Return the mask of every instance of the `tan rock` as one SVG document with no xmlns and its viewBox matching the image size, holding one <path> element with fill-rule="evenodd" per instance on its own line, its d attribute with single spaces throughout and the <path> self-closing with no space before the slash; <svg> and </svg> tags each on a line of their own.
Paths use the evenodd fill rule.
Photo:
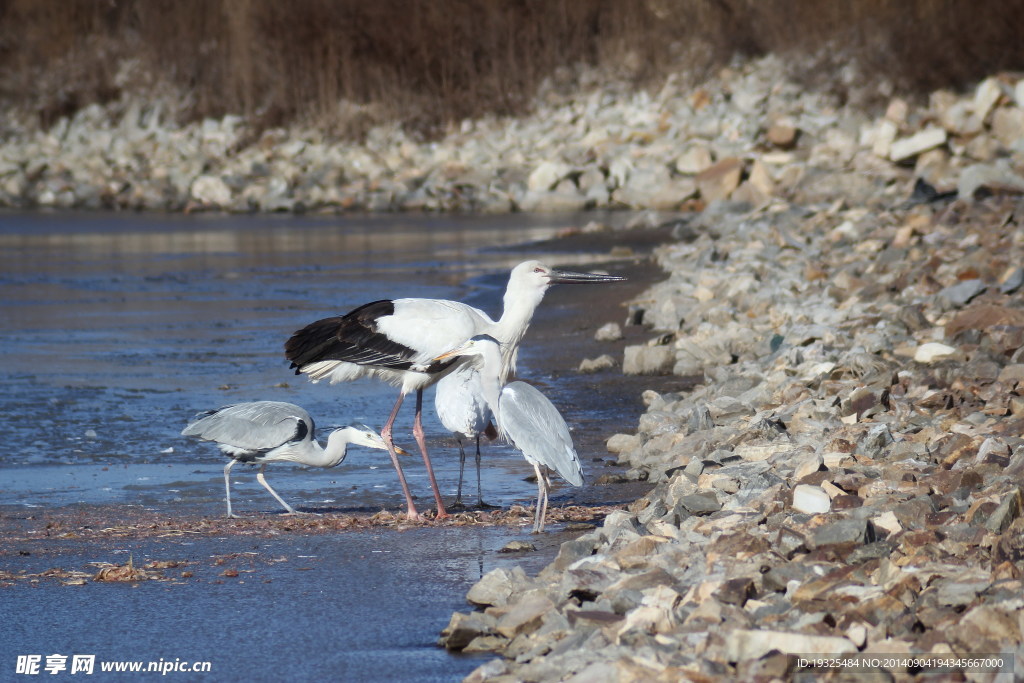
<svg viewBox="0 0 1024 683">
<path fill-rule="evenodd" d="M 726 661 L 734 662 L 759 658 L 773 650 L 786 654 L 799 654 L 812 653 L 824 655 L 837 655 L 855 652 L 857 648 L 850 640 L 844 637 L 810 635 L 802 633 L 794 633 L 782 631 L 738 629 L 726 634 L 724 649 Z"/>
<path fill-rule="evenodd" d="M 911 160 L 921 153 L 940 146 L 946 143 L 947 137 L 946 131 L 939 127 L 931 126 L 909 137 L 900 139 L 893 142 L 890 148 L 889 157 L 892 161 L 898 163 Z"/>
<path fill-rule="evenodd" d="M 535 590 L 527 593 L 512 606 L 510 610 L 499 618 L 495 630 L 505 637 L 512 638 L 521 633 L 531 633 L 540 625 L 542 616 L 555 607 L 553 603 L 541 590 Z"/>
<path fill-rule="evenodd" d="M 983 122 L 999 100 L 1002 94 L 1000 83 L 994 76 L 981 81 L 976 90 L 973 105 L 974 114 Z"/>
<path fill-rule="evenodd" d="M 774 146 L 783 149 L 790 149 L 795 146 L 798 132 L 795 126 L 782 122 L 777 122 L 770 125 L 766 133 L 767 140 Z"/>
<path fill-rule="evenodd" d="M 739 185 L 743 168 L 742 161 L 735 157 L 729 157 L 718 162 L 697 175 L 696 180 L 702 198 L 708 202 L 728 198 Z"/>
</svg>

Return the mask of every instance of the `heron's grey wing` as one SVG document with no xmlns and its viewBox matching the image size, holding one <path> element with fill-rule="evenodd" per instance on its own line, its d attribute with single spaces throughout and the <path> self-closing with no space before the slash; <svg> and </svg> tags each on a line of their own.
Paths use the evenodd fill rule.
<svg viewBox="0 0 1024 683">
<path fill-rule="evenodd" d="M 583 482 L 582 467 L 572 442 L 568 427 L 556 407 L 536 387 L 517 380 L 509 384 L 502 390 L 500 402 L 500 429 L 514 446 L 520 450 L 528 457 L 554 470 L 564 479 L 574 486 L 581 486 Z"/>
<path fill-rule="evenodd" d="M 482 393 L 479 370 L 471 364 L 463 363 L 454 371 L 445 377 L 436 385 L 435 408 L 441 423 L 450 431 L 472 438 L 485 430 L 491 417 L 491 412 L 487 405 Z"/>
<path fill-rule="evenodd" d="M 270 450 L 286 443 L 304 439 L 313 432 L 313 422 L 305 410 L 290 403 L 262 401 L 225 406 L 203 416 L 188 425 L 182 433 L 186 436 L 192 436 L 241 449 L 260 451 Z"/>
</svg>

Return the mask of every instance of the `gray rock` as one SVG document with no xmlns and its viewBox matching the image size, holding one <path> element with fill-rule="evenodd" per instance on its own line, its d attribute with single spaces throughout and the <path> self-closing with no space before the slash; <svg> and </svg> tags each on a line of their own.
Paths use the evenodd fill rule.
<svg viewBox="0 0 1024 683">
<path fill-rule="evenodd" d="M 632 345 L 625 348 L 623 362 L 623 373 L 630 375 L 652 375 L 667 374 L 672 371 L 675 360 L 675 355 L 671 347 L 665 346 Z"/>
<path fill-rule="evenodd" d="M 874 542 L 875 536 L 873 527 L 869 521 L 865 519 L 848 518 L 826 524 L 815 529 L 810 536 L 808 547 L 813 550 L 833 546 L 852 544 L 861 545 Z"/>
<path fill-rule="evenodd" d="M 1005 531 L 1021 514 L 1024 503 L 1024 491 L 1018 487 L 1003 496 L 998 507 L 994 510 L 985 523 L 985 527 L 995 534 L 999 534 Z"/>
<path fill-rule="evenodd" d="M 720 510 L 722 506 L 715 494 L 711 492 L 697 493 L 679 496 L 677 505 L 681 507 L 690 514 L 698 516 L 703 515 L 707 515 Z"/>
<path fill-rule="evenodd" d="M 949 307 L 958 308 L 964 306 L 987 289 L 987 285 L 980 279 L 961 280 L 955 284 L 945 288 L 939 292 L 937 296 L 944 301 Z"/>
<path fill-rule="evenodd" d="M 611 322 L 600 327 L 595 334 L 595 340 L 603 342 L 608 342 L 617 341 L 623 338 L 623 333 L 621 328 L 617 323 Z"/>
<path fill-rule="evenodd" d="M 1004 294 L 1012 294 L 1024 286 L 1024 267 L 1016 267 L 1000 284 L 1000 292 Z"/>
<path fill-rule="evenodd" d="M 472 604 L 480 606 L 505 605 L 517 586 L 521 581 L 513 572 L 502 568 L 497 568 L 487 573 L 476 583 L 472 586 L 467 594 L 467 600 Z"/>
<path fill-rule="evenodd" d="M 615 358 L 608 354 L 603 354 L 595 359 L 585 359 L 579 364 L 578 371 L 582 373 L 593 373 L 613 368 L 616 364 Z"/>
<path fill-rule="evenodd" d="M 458 651 L 463 649 L 474 639 L 480 636 L 495 634 L 496 620 L 492 617 L 484 613 L 476 612 L 466 614 L 456 612 L 452 617 L 448 625 L 442 630 L 439 644 L 450 650 Z"/>
</svg>

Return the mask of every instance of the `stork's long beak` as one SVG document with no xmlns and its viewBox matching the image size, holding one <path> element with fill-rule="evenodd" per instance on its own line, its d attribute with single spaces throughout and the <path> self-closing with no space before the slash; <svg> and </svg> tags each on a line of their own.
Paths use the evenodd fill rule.
<svg viewBox="0 0 1024 683">
<path fill-rule="evenodd" d="M 576 284 L 623 281 L 627 279 L 626 277 L 594 273 L 582 273 L 557 269 L 551 269 L 549 281 L 552 284 Z"/>
</svg>

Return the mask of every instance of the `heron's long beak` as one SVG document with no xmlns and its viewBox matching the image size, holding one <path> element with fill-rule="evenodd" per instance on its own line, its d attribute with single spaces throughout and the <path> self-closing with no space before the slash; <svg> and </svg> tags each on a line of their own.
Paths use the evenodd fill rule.
<svg viewBox="0 0 1024 683">
<path fill-rule="evenodd" d="M 576 284 L 623 281 L 627 279 L 626 277 L 592 273 L 582 273 L 555 269 L 551 269 L 549 281 L 552 284 Z"/>
<path fill-rule="evenodd" d="M 387 450 L 387 446 L 383 438 L 374 430 L 364 425 L 358 425 L 363 431 L 363 436 L 365 440 L 362 445 L 383 450 Z M 399 455 L 412 456 L 409 452 L 395 444 L 395 453 Z"/>
<path fill-rule="evenodd" d="M 443 361 L 457 356 L 464 355 L 467 345 L 463 344 L 458 347 L 440 355 L 434 358 L 433 362 Z"/>
</svg>

